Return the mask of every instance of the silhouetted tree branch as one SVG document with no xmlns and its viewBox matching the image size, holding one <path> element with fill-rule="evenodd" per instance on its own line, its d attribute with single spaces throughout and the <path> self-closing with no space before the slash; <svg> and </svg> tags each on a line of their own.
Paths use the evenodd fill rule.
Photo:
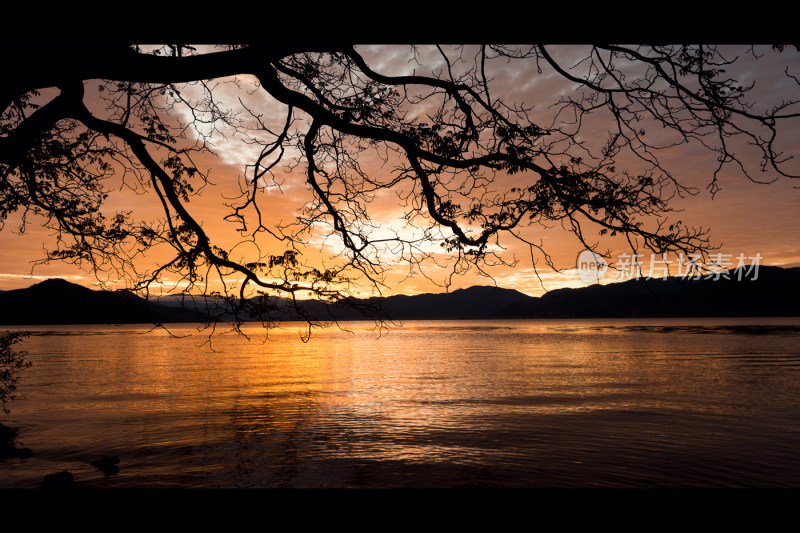
<svg viewBox="0 0 800 533">
<path fill-rule="evenodd" d="M 25 360 L 27 352 L 14 349 L 14 345 L 25 339 L 30 334 L 27 332 L 0 332 L 0 402 L 3 412 L 8 413 L 7 403 L 15 399 L 15 393 L 19 379 L 19 372 L 23 369 L 31 366 L 31 363 Z"/>
<path fill-rule="evenodd" d="M 519 233 L 523 227 L 560 223 L 589 249 L 597 246 L 587 235 L 587 224 L 603 234 L 620 235 L 654 252 L 703 253 L 709 245 L 706 232 L 668 219 L 673 197 L 696 192 L 673 173 L 661 154 L 691 142 L 717 155 L 718 167 L 708 181 L 713 193 L 720 174 L 733 166 L 750 179 L 798 178 L 797 165 L 780 151 L 786 126 L 800 117 L 797 98 L 765 106 L 747 99 L 756 84 L 737 80 L 727 73 L 741 59 L 754 60 L 760 52 L 747 48 L 736 57 L 716 46 L 627 46 L 553 47 L 545 45 L 413 49 L 414 72 L 399 72 L 369 57 L 368 50 L 351 46 L 229 46 L 209 52 L 179 44 L 146 51 L 140 47 L 30 48 L 5 52 L 6 77 L 0 92 L 0 220 L 17 211 L 42 216 L 60 239 L 47 258 L 84 263 L 97 270 L 111 269 L 137 289 L 145 289 L 170 272 L 206 289 L 210 275 L 236 284 L 237 292 L 223 295 L 245 297 L 253 287 L 269 295 L 311 293 L 323 299 L 342 299 L 355 278 L 381 288 L 389 254 L 413 266 L 434 258 L 428 244 L 437 242 L 454 257 L 454 273 L 505 260 L 499 251 L 507 235 L 542 249 Z M 262 252 L 243 262 L 218 245 L 189 207 L 190 200 L 211 181 L 201 164 L 222 137 L 257 149 L 257 155 L 243 163 L 240 197 L 225 199 L 226 219 L 235 224 L 241 236 Z M 512 87 L 496 85 L 491 77 L 502 69 L 528 74 L 530 83 L 539 75 L 557 78 L 569 89 L 553 99 L 540 95 L 550 113 L 519 101 Z M 269 222 L 269 191 L 281 186 L 286 178 L 306 187 L 314 199 L 298 207 L 293 221 Z M 123 210 L 107 216 L 102 209 L 115 186 L 150 195 L 163 211 L 160 219 L 146 220 Z M 370 206 L 390 191 L 405 210 L 405 228 L 384 228 Z M 318 236 L 337 239 L 338 251 L 327 265 L 307 263 L 301 249 Z M 170 248 L 170 257 L 140 272 L 137 257 L 153 248 Z M 783 79 L 797 90 L 798 73 L 787 71 Z M 798 52 L 777 47 L 762 53 L 790 55 Z M 757 152 L 761 163 L 751 165 L 748 150 Z M 274 310 L 262 299 L 264 317 Z M 382 162 L 367 169 L 367 160 Z"/>
</svg>

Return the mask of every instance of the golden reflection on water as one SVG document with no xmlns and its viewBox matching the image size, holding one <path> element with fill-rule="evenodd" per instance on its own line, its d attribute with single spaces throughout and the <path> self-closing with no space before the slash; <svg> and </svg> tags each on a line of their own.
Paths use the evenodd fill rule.
<svg viewBox="0 0 800 533">
<path fill-rule="evenodd" d="M 399 474 L 408 475 L 402 483 L 440 486 L 493 484 L 501 486 L 581 486 L 581 480 L 612 479 L 602 465 L 622 464 L 640 477 L 624 478 L 621 485 L 658 484 L 673 473 L 664 458 L 674 461 L 678 443 L 695 453 L 722 454 L 715 447 L 762 438 L 791 444 L 772 453 L 791 458 L 798 427 L 794 424 L 800 354 L 792 350 L 798 335 L 794 321 L 779 335 L 760 336 L 737 326 L 721 330 L 693 322 L 685 327 L 593 321 L 501 321 L 493 322 L 414 322 L 380 335 L 368 324 L 352 323 L 346 332 L 333 328 L 315 332 L 310 343 L 302 343 L 296 325 L 273 330 L 263 343 L 255 326 L 244 330 L 253 340 L 233 334 L 208 337 L 189 326 L 174 326 L 171 331 L 108 327 L 90 329 L 50 328 L 32 337 L 26 347 L 34 363 L 19 389 L 28 398 L 13 406 L 14 422 L 23 428 L 25 445 L 40 452 L 27 463 L 13 464 L 7 482 L 32 485 L 59 468 L 75 470 L 87 486 L 395 486 Z M 109 479 L 85 464 L 107 453 L 123 457 L 119 475 Z M 764 437 L 741 436 L 755 419 Z M 711 475 L 700 471 L 695 481 L 701 483 Z"/>
</svg>

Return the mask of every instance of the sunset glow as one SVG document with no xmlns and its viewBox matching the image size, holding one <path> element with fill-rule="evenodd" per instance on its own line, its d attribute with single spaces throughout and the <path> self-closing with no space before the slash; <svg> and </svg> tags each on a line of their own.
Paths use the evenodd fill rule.
<svg viewBox="0 0 800 533">
<path fill-rule="evenodd" d="M 527 241 L 541 246 L 552 257 L 556 272 L 546 263 L 544 255 L 510 233 L 503 234 L 492 247 L 505 264 L 488 265 L 482 270 L 453 268 L 453 256 L 439 244 L 450 234 L 446 228 L 435 228 L 438 239 L 425 239 L 430 219 L 405 220 L 411 191 L 404 184 L 376 195 L 370 207 L 371 225 L 363 230 L 379 243 L 376 249 L 384 265 L 383 295 L 447 291 L 474 285 L 496 285 L 535 295 L 561 287 L 582 285 L 575 272 L 576 256 L 585 248 L 559 225 L 521 227 L 513 233 Z M 730 255 L 763 256 L 762 265 L 800 266 L 800 249 L 794 229 L 800 222 L 800 195 L 792 180 L 784 178 L 768 184 L 750 182 L 732 166 L 724 168 L 717 178 L 717 190 L 710 191 L 711 177 L 718 165 L 715 155 L 689 143 L 667 151 L 666 165 L 681 183 L 696 190 L 696 195 L 672 200 L 678 217 L 686 226 L 708 228 L 711 246 Z M 284 245 L 263 231 L 256 242 L 243 242 L 222 204 L 233 203 L 246 179 L 251 179 L 261 147 L 257 130 L 235 130 L 222 122 L 206 123 L 201 115 L 199 128 L 187 128 L 185 144 L 207 143 L 213 153 L 196 154 L 194 163 L 208 174 L 209 180 L 187 204 L 215 245 L 227 250 L 237 261 L 246 262 L 263 253 L 282 253 Z M 16 232 L 22 221 L 18 212 L 7 219 L 0 235 L 0 290 L 25 287 L 43 278 L 60 277 L 92 287 L 120 288 L 126 284 L 114 269 L 92 273 L 89 268 L 56 262 L 37 266 L 55 239 L 34 216 L 27 221 L 24 236 Z M 554 118 L 552 102 L 575 87 L 551 71 L 537 72 L 537 64 L 516 62 L 511 66 L 498 65 L 488 76 L 493 79 L 494 97 L 535 105 L 534 119 L 546 124 Z M 306 183 L 303 166 L 281 165 L 260 177 L 263 226 L 270 228 L 293 223 L 305 204 L 315 201 Z M 260 90 L 254 76 L 244 75 L 211 81 L 220 108 L 229 108 L 242 124 L 251 127 L 258 121 L 269 128 L 279 128 L 287 109 Z M 784 77 L 784 66 L 792 73 L 800 73 L 800 62 L 794 54 L 777 55 L 774 61 L 748 62 L 731 74 L 744 84 L 757 79 L 755 101 L 764 96 L 764 105 L 794 97 L 798 88 Z M 118 211 L 131 212 L 145 221 L 164 217 L 154 193 L 119 170 L 107 187 L 111 194 L 105 205 L 107 217 Z M 304 261 L 326 268 L 341 261 L 342 241 L 327 223 L 315 225 L 300 249 Z M 407 47 L 359 47 L 360 52 L 380 71 L 393 76 L 414 72 Z M 384 183 L 396 175 L 396 156 L 380 148 L 377 152 L 365 152 L 357 164 L 366 175 Z M 626 239 L 597 236 L 597 228 L 587 227 L 587 238 L 611 259 L 634 252 Z M 420 47 L 417 62 L 434 72 L 444 65 L 434 47 Z M 781 138 L 786 155 L 799 152 L 800 128 L 796 121 Z M 598 144 L 605 140 L 604 125 L 600 119 L 582 132 L 585 143 Z M 157 247 L 135 261 L 143 273 L 166 257 Z M 495 177 L 497 190 L 526 185 L 527 174 Z M 151 292 L 188 286 L 176 276 L 167 276 L 151 286 Z M 659 128 L 646 132 L 653 144 L 670 144 L 675 134 Z M 181 99 L 203 98 L 202 86 L 188 83 L 180 92 Z M 86 83 L 88 107 L 102 106 L 94 82 Z M 358 295 L 372 295 L 376 288 L 357 280 L 347 289 Z M 554 47 L 554 54 L 579 57 L 582 47 Z M 186 121 L 191 118 L 187 107 L 176 106 L 173 118 Z M 209 274 L 207 290 L 221 290 L 220 280 Z M 56 91 L 44 91 L 40 98 L 45 103 Z M 408 257 L 419 258 L 429 256 L 417 265 L 408 263 Z M 748 164 L 755 170 L 760 163 L 755 154 Z M 409 246 L 393 240 L 398 237 L 413 244 Z M 301 154 L 286 153 L 286 162 Z M 773 181 L 775 176 L 767 172 L 764 181 Z M 636 168 L 637 161 L 628 159 L 629 168 Z M 258 168 L 266 168 L 269 157 Z"/>
<path fill-rule="evenodd" d="M 800 45 L 480 45 L 354 45 L 326 35 L 309 44 L 278 36 L 275 42 L 225 45 L 7 45 L 0 88 L 0 489 L 589 488 L 797 488 L 800 483 L 800 139 Z M 574 494 L 557 491 L 569 505 Z"/>
</svg>

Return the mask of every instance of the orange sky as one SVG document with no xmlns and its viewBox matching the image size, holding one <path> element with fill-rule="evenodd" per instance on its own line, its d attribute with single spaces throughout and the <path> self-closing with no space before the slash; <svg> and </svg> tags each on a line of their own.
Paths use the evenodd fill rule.
<svg viewBox="0 0 800 533">
<path fill-rule="evenodd" d="M 800 224 L 800 189 L 787 180 L 767 185 L 753 183 L 738 175 L 724 174 L 721 180 L 722 189 L 713 199 L 705 187 L 715 166 L 714 156 L 689 145 L 670 155 L 670 167 L 682 182 L 701 188 L 699 194 L 674 204 L 684 210 L 679 217 L 685 224 L 709 228 L 712 242 L 720 246 L 720 252 L 751 257 L 760 253 L 763 265 L 800 266 L 800 241 L 796 229 Z M 528 246 L 507 237 L 501 241 L 507 258 L 518 260 L 515 267 L 504 266 L 488 269 L 497 285 L 535 295 L 564 286 L 583 286 L 574 269 L 576 256 L 583 249 L 571 234 L 557 227 L 546 230 L 532 226 L 521 233 L 528 239 L 542 242 L 559 266 L 568 270 L 557 274 L 545 266 L 540 255 L 535 257 L 544 288 L 534 271 Z M 95 274 L 69 265 L 55 263 L 37 266 L 31 273 L 32 262 L 43 257 L 43 245 L 51 238 L 35 223 L 29 224 L 24 235 L 16 234 L 19 218 L 10 218 L 0 236 L 0 290 L 26 287 L 47 277 L 60 277 L 88 286 L 98 283 Z M 210 179 L 217 186 L 211 186 L 189 204 L 190 210 L 203 223 L 203 227 L 227 246 L 237 241 L 229 223 L 224 222 L 219 193 L 231 194 L 245 163 L 253 160 L 254 149 L 232 139 L 227 141 L 220 137 L 217 144 L 218 158 L 206 158 L 201 162 L 211 168 Z M 495 71 L 497 95 L 539 104 L 543 110 L 564 87 L 561 81 L 546 74 L 538 75 L 532 65 L 529 70 L 519 69 Z M 393 264 L 388 254 L 387 293 L 442 292 L 449 270 L 429 263 L 424 266 L 424 272 L 433 282 L 418 274 L 408 278 L 406 263 Z M 280 175 L 281 189 L 270 189 L 262 203 L 268 209 L 270 219 L 288 221 L 308 197 L 304 174 Z M 786 98 L 798 96 L 798 88 L 779 81 L 783 71 L 765 62 L 745 73 L 764 82 L 764 94 L 776 100 L 787 90 Z M 159 209 L 153 197 L 121 193 L 110 197 L 109 209 L 133 209 L 138 216 L 156 217 Z M 372 213 L 373 220 L 384 228 L 402 228 L 402 211 L 395 196 L 389 195 L 375 202 Z M 377 69 L 386 73 L 409 69 L 406 55 L 385 48 L 363 51 Z M 255 93 L 247 101 L 269 117 L 282 118 L 284 111 L 263 94 Z M 478 284 L 492 284 L 492 280 L 472 272 L 452 279 L 451 290 Z M 336 248 L 336 241 L 319 239 L 307 252 L 310 258 L 318 250 L 320 260 Z M 612 251 L 612 257 L 631 251 L 622 241 L 605 240 L 602 247 Z M 783 147 L 787 154 L 797 154 L 800 147 L 800 127 L 795 135 L 786 135 L 792 142 Z M 235 247 L 232 256 L 249 257 L 248 245 Z M 238 96 L 234 88 L 225 86 L 219 93 L 227 97 Z M 361 165 L 375 172 L 386 172 L 366 159 Z M 441 261 L 447 263 L 437 243 L 430 247 Z M 113 282 L 115 275 L 101 273 L 99 278 Z M 800 60 L 792 62 L 795 74 L 800 74 Z"/>
</svg>

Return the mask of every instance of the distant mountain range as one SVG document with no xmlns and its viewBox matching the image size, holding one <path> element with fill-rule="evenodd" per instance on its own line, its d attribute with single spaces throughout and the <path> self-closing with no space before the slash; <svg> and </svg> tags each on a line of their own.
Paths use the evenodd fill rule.
<svg viewBox="0 0 800 533">
<path fill-rule="evenodd" d="M 187 310 L 164 307 L 155 302 L 148 302 L 127 291 L 112 291 L 94 290 L 60 279 L 49 279 L 24 289 L 10 290 L 0 292 L 0 324 L 9 325 L 97 324 L 149 323 L 158 322 L 193 322 L 201 319 L 201 315 Z"/>
<path fill-rule="evenodd" d="M 361 320 L 379 317 L 398 320 L 430 319 L 551 318 L 580 318 L 780 316 L 800 316 L 800 269 L 760 266 L 757 279 L 737 279 L 739 272 L 730 272 L 729 279 L 644 279 L 572 289 L 553 290 L 540 297 L 532 297 L 515 290 L 488 286 L 476 286 L 447 293 L 364 299 L 351 298 L 340 302 L 301 301 L 296 308 L 287 300 L 275 298 L 260 302 L 248 301 L 249 310 L 240 319 L 260 319 L 252 310 L 256 303 L 267 304 L 271 318 L 277 321 L 309 318 L 317 320 Z M 23 289 L 0 291 L 0 325 L 100 324 L 202 322 L 211 317 L 223 321 L 233 319 L 222 300 L 209 297 L 182 295 L 145 300 L 128 291 L 96 291 L 59 279 L 50 279 Z"/>
</svg>

